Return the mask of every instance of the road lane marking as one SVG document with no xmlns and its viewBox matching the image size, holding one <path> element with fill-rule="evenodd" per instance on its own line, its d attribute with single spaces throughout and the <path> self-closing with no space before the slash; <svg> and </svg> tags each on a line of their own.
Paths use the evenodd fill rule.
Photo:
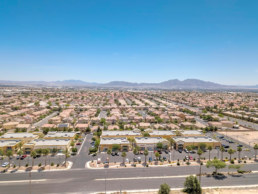
<svg viewBox="0 0 258 194">
<path fill-rule="evenodd" d="M 19 183 L 29 183 L 30 181 L 30 180 L 16 180 L 12 181 L 0 181 L 0 184 L 4 184 Z M 46 179 L 39 179 L 37 180 L 31 180 L 31 183 L 32 182 L 43 182 L 48 180 Z"/>
<path fill-rule="evenodd" d="M 82 143 L 77 155 L 79 155 L 84 144 L 87 138 L 87 134 L 84 139 L 83 143 Z"/>
<path fill-rule="evenodd" d="M 119 178 L 110 178 L 104 179 L 106 178 L 102 179 L 95 179 L 95 181 L 103 181 L 108 180 L 106 181 L 110 180 L 108 181 L 117 180 L 133 180 L 148 179 L 163 179 L 178 178 L 184 178 L 190 175 L 179 175 L 177 176 L 161 176 L 145 177 L 135 177 Z"/>
</svg>

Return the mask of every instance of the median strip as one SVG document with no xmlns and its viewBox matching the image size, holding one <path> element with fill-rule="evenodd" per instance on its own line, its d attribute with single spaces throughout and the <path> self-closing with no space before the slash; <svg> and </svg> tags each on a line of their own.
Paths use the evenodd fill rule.
<svg viewBox="0 0 258 194">
<path fill-rule="evenodd" d="M 5 184 L 20 183 L 29 183 L 30 181 L 30 180 L 16 180 L 12 181 L 0 181 L 0 184 Z M 31 180 L 31 183 L 32 182 L 43 182 L 47 180 L 48 179 L 39 179 L 37 180 Z"/>
</svg>

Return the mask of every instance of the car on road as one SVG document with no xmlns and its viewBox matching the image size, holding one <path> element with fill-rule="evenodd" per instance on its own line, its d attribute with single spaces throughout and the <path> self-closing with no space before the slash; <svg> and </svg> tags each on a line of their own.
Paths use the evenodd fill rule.
<svg viewBox="0 0 258 194">
<path fill-rule="evenodd" d="M 5 167 L 7 167 L 9 164 L 9 162 L 5 162 L 0 166 Z"/>
</svg>

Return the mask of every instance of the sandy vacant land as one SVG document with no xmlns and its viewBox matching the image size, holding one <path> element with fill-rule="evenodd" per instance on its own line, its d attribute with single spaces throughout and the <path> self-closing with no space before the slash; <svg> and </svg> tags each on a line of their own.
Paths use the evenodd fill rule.
<svg viewBox="0 0 258 194">
<path fill-rule="evenodd" d="M 224 135 L 228 136 L 234 139 L 242 142 L 246 144 L 249 144 L 253 146 L 253 145 L 258 143 L 258 131 L 248 131 L 246 132 L 243 131 L 239 132 L 218 132 Z"/>
<path fill-rule="evenodd" d="M 255 188 L 245 188 L 229 189 L 203 189 L 203 194 L 256 194 L 258 193 L 258 189 L 257 187 Z M 156 194 L 159 192 L 129 192 L 127 193 L 138 194 Z M 184 192 L 177 190 L 173 190 L 169 193 L 172 194 L 185 194 Z M 125 194 L 127 192 L 121 192 Z M 113 194 L 117 194 L 119 193 L 115 193 Z"/>
</svg>

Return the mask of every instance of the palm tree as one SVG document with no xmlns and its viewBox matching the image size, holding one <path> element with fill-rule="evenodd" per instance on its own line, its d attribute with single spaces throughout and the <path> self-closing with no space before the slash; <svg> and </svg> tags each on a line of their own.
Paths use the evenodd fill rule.
<svg viewBox="0 0 258 194">
<path fill-rule="evenodd" d="M 231 162 L 232 154 L 236 153 L 235 152 L 235 150 L 231 148 L 228 150 L 228 154 L 230 155 L 230 160 Z"/>
<path fill-rule="evenodd" d="M 160 156 L 159 152 L 157 152 L 156 151 L 155 156 L 158 164 L 158 160 Z"/>
<path fill-rule="evenodd" d="M 238 153 L 238 157 L 240 161 L 240 156 L 242 149 L 243 148 L 239 147 L 237 149 Z"/>
<path fill-rule="evenodd" d="M 212 146 L 208 146 L 209 154 L 209 162 L 210 160 L 210 153 L 212 149 Z"/>
<path fill-rule="evenodd" d="M 199 173 L 199 182 L 201 182 L 201 167 L 202 163 L 201 160 L 201 156 L 203 153 L 203 151 L 199 148 L 197 152 L 197 153 L 199 157 L 200 166 Z"/>
<path fill-rule="evenodd" d="M 69 159 L 70 155 L 68 148 L 66 148 L 64 152 L 65 158 L 65 168 L 66 166 L 66 162 L 68 157 Z"/>
<path fill-rule="evenodd" d="M 225 148 L 222 146 L 220 147 L 221 155 L 221 161 L 223 161 L 223 153 L 225 152 Z"/>
<path fill-rule="evenodd" d="M 258 144 L 256 144 L 254 145 L 255 157 L 255 162 L 256 160 L 257 152 L 258 148 Z"/>
<path fill-rule="evenodd" d="M 190 151 L 192 151 L 192 147 L 191 146 L 187 146 L 186 148 L 188 151 L 188 163 L 190 159 Z"/>
<path fill-rule="evenodd" d="M 45 157 L 45 167 L 47 162 L 47 157 L 49 153 L 49 149 L 43 149 L 42 152 Z"/>
<path fill-rule="evenodd" d="M 7 156 L 9 161 L 9 165 L 8 165 L 10 168 L 10 160 L 13 155 L 13 154 L 12 150 L 8 150 L 6 153 L 6 157 Z"/>
<path fill-rule="evenodd" d="M 109 148 L 107 151 L 108 157 L 108 162 L 109 164 L 109 159 L 112 152 Z"/>
<path fill-rule="evenodd" d="M 123 151 L 121 156 L 123 157 L 123 164 L 125 164 L 125 161 L 126 153 L 124 152 Z"/>
<path fill-rule="evenodd" d="M 20 149 L 17 153 L 19 156 L 19 168 L 20 166 L 21 158 L 20 160 L 22 153 L 23 155 L 23 151 Z"/>
<path fill-rule="evenodd" d="M 2 149 L 0 149 L 0 157 L 2 158 L 4 155 L 4 153 Z M 1 161 L 1 166 L 2 164 L 2 159 Z"/>
<path fill-rule="evenodd" d="M 148 155 L 149 154 L 147 149 L 144 150 L 145 162 L 145 167 L 147 163 L 146 164 L 146 159 Z"/>
<path fill-rule="evenodd" d="M 34 165 L 34 158 L 36 157 L 37 153 L 34 151 L 32 151 L 30 155 L 32 159 L 32 169 Z"/>
</svg>

